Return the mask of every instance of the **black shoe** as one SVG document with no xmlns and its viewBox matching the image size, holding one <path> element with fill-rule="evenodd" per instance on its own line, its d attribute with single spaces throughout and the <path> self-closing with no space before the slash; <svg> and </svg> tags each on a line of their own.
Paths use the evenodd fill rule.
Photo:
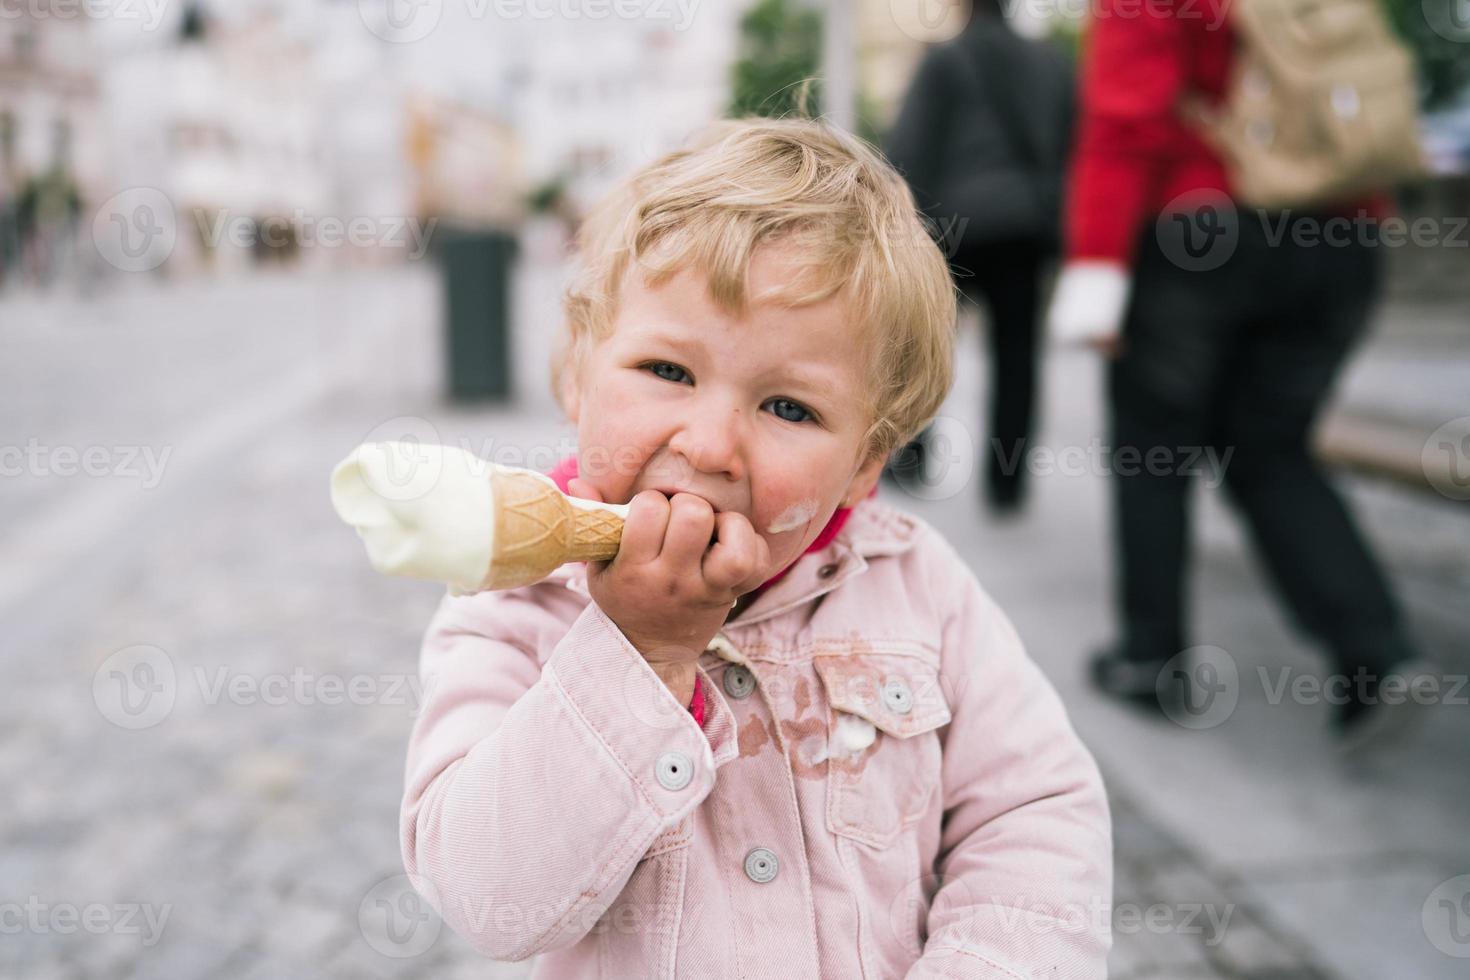
<svg viewBox="0 0 1470 980">
<path fill-rule="evenodd" d="M 1172 657 L 1138 658 L 1125 655 L 1118 647 L 1108 647 L 1094 654 L 1088 664 L 1090 679 L 1094 686 L 1104 693 L 1133 705 L 1167 714 L 1169 705 L 1160 697 L 1170 698 L 1175 686 L 1159 683 L 1160 675 Z"/>
<path fill-rule="evenodd" d="M 1426 710 L 1439 696 L 1441 685 L 1433 665 L 1417 658 L 1392 666 L 1381 676 L 1373 672 L 1359 671 L 1352 675 L 1336 675 L 1347 680 L 1345 687 L 1346 698 L 1334 704 L 1330 725 L 1340 751 L 1346 754 L 1366 753 L 1396 743 L 1412 733 L 1425 720 Z"/>
</svg>

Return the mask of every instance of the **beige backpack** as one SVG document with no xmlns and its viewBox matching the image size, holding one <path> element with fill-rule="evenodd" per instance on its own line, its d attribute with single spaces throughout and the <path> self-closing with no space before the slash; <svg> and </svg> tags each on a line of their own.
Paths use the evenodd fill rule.
<svg viewBox="0 0 1470 980">
<path fill-rule="evenodd" d="M 1418 135 L 1418 87 L 1412 55 L 1393 33 L 1378 0 L 1231 0 L 1231 22 L 1240 43 L 1223 104 L 1211 111 L 1194 99 L 1184 109 L 1223 158 L 1239 201 L 1253 207 L 1280 208 L 1326 202 L 1366 189 L 1388 186 L 1426 173 Z"/>
</svg>

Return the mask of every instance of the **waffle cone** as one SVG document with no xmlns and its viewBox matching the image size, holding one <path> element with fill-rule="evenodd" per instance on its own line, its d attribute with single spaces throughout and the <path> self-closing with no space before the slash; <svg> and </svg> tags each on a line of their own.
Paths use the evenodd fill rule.
<svg viewBox="0 0 1470 980">
<path fill-rule="evenodd" d="M 494 532 L 490 565 L 482 589 L 506 589 L 538 581 L 566 562 L 611 559 L 618 551 L 625 518 L 617 512 L 594 505 L 576 505 L 549 480 L 532 472 L 513 468 L 493 467 L 490 473 Z"/>
</svg>

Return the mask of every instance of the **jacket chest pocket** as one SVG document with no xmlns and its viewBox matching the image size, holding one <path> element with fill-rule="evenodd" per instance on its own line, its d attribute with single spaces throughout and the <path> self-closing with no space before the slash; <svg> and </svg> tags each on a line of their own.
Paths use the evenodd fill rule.
<svg viewBox="0 0 1470 980">
<path fill-rule="evenodd" d="M 886 847 L 925 813 L 941 786 L 941 748 L 937 730 L 951 720 L 951 712 L 941 690 L 938 666 L 917 657 L 897 654 L 863 653 L 814 657 L 814 666 L 822 681 L 830 708 L 829 725 L 827 827 L 833 832 L 878 847 Z"/>
</svg>

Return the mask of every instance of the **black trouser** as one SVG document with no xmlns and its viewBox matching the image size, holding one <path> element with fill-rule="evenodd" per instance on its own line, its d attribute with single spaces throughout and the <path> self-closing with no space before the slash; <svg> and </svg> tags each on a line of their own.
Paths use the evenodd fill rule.
<svg viewBox="0 0 1470 980">
<path fill-rule="evenodd" d="M 959 251 L 952 261 L 957 270 L 956 284 L 970 301 L 986 306 L 989 321 L 990 397 L 985 458 L 987 484 L 992 497 L 1017 497 L 1024 485 L 1026 469 L 1024 456 L 1034 424 L 1038 365 L 1037 356 L 1040 279 L 1046 256 L 1041 247 L 1032 242 L 1007 242 Z"/>
<path fill-rule="evenodd" d="M 1273 244 L 1258 212 L 1241 212 L 1239 242 L 1227 262 L 1210 271 L 1188 271 L 1166 257 L 1150 222 L 1140 248 L 1133 293 L 1123 332 L 1124 351 L 1110 368 L 1117 576 L 1124 653 L 1139 658 L 1170 657 L 1188 645 L 1184 626 L 1190 478 L 1206 446 L 1223 462 L 1224 485 L 1247 520 L 1266 567 L 1298 623 L 1322 642 L 1340 670 L 1381 669 L 1410 653 L 1384 576 L 1347 510 L 1309 453 L 1310 428 L 1348 352 L 1364 333 L 1380 278 L 1378 250 L 1360 243 L 1302 246 L 1288 233 Z"/>
</svg>

